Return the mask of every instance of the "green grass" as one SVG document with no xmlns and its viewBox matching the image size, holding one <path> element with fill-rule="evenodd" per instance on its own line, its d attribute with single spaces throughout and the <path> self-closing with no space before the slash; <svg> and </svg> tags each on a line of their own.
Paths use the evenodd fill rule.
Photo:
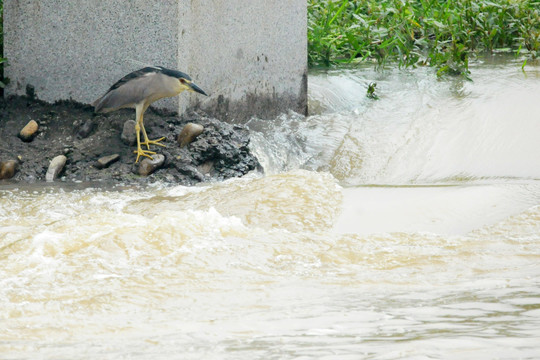
<svg viewBox="0 0 540 360">
<path fill-rule="evenodd" d="M 486 53 L 507 52 L 523 57 L 526 65 L 526 58 L 537 58 L 540 54 L 540 0 L 482 0 L 478 1 L 464 0 L 445 1 L 437 0 L 385 0 L 379 1 L 357 0 L 308 0 L 308 60 L 311 67 L 355 63 L 367 60 L 373 60 L 383 67 L 388 61 L 404 67 L 423 65 L 436 66 L 438 75 L 449 74 L 468 74 L 469 60 Z"/>
</svg>

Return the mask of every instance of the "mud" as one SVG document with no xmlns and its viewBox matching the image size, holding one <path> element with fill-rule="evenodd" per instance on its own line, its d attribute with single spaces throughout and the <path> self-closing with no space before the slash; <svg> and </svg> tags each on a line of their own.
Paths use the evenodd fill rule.
<svg viewBox="0 0 540 360">
<path fill-rule="evenodd" d="M 0 99 L 0 161 L 18 160 L 17 172 L 11 179 L 0 182 L 43 182 L 50 162 L 56 155 L 66 155 L 67 162 L 57 181 L 72 182 L 110 182 L 133 183 L 166 182 L 187 185 L 210 181 L 219 181 L 233 177 L 240 177 L 254 170 L 261 171 L 259 162 L 249 150 L 249 132 L 245 127 L 230 124 L 208 117 L 201 113 L 192 113 L 182 116 L 150 108 L 145 114 L 144 123 L 150 139 L 165 137 L 164 143 L 166 147 L 152 146 L 151 150 L 164 155 L 166 160 L 161 168 L 148 176 L 139 176 L 139 164 L 135 164 L 135 145 L 126 145 L 121 139 L 124 123 L 135 118 L 134 110 L 127 109 L 104 115 L 95 115 L 92 107 L 68 101 L 49 104 L 28 96 Z M 202 125 L 205 129 L 192 143 L 182 148 L 177 144 L 177 136 L 188 122 Z M 38 134 L 29 142 L 24 142 L 17 135 L 30 120 L 35 120 L 39 126 Z M 98 159 L 114 154 L 119 154 L 119 160 L 102 169 L 95 166 Z"/>
</svg>

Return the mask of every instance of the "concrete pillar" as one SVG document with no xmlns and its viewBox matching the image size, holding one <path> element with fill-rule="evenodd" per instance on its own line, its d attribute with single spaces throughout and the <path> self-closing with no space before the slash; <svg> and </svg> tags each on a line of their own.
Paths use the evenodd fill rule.
<svg viewBox="0 0 540 360">
<path fill-rule="evenodd" d="M 10 0 L 4 2 L 4 53 L 9 63 L 4 72 L 11 81 L 6 90 L 6 94 L 24 94 L 27 84 L 33 85 L 37 98 L 50 102 L 69 98 L 84 103 L 90 103 L 105 92 L 114 82 L 129 72 L 150 64 L 168 67 L 186 72 L 211 96 L 207 98 L 185 93 L 176 98 L 157 101 L 154 106 L 182 112 L 188 108 L 199 107 L 222 119 L 244 119 L 254 115 L 269 118 L 289 109 L 304 113 L 307 107 L 307 13 L 305 0 L 162 0 L 158 1 L 138 0 L 91 0 Z"/>
</svg>

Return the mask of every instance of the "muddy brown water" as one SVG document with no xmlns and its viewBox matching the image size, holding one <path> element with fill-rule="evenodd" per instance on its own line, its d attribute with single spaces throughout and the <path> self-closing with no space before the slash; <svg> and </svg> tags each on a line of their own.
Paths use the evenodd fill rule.
<svg viewBox="0 0 540 360">
<path fill-rule="evenodd" d="M 517 64 L 476 65 L 472 70 L 473 83 L 457 79 L 437 80 L 430 70 L 375 72 L 370 69 L 319 72 L 310 74 L 310 102 L 314 113 L 307 118 L 294 114 L 280 116 L 270 123 L 252 118 L 252 147 L 267 174 L 190 187 L 157 184 L 141 187 L 98 187 L 87 184 L 77 187 L 0 185 L 0 357 L 9 359 L 52 358 L 152 359 L 537 359 L 540 355 L 540 101 L 540 67 L 530 65 L 524 74 Z M 380 101 L 365 99 L 366 83 L 377 81 Z"/>
</svg>

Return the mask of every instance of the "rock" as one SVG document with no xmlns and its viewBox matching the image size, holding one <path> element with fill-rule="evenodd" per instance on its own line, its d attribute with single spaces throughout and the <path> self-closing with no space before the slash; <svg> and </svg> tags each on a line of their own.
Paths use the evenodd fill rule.
<svg viewBox="0 0 540 360">
<path fill-rule="evenodd" d="M 153 155 L 153 159 L 145 158 L 142 160 L 139 166 L 138 171 L 139 175 L 144 176 L 148 176 L 163 165 L 165 161 L 165 156 L 161 154 L 155 154 L 157 155 Z"/>
<path fill-rule="evenodd" d="M 78 137 L 82 139 L 86 138 L 92 133 L 96 126 L 96 122 L 91 118 L 86 121 L 80 128 L 78 132 Z"/>
<path fill-rule="evenodd" d="M 32 141 L 37 134 L 39 128 L 38 124 L 35 120 L 31 120 L 20 132 L 18 136 L 19 136 L 19 138 L 25 142 L 29 142 Z"/>
<path fill-rule="evenodd" d="M 12 178 L 15 174 L 17 170 L 18 162 L 15 160 L 7 160 L 9 161 L 0 162 L 0 180 L 3 179 L 8 179 Z"/>
<path fill-rule="evenodd" d="M 208 119 L 205 128 L 204 134 L 198 137 L 190 146 L 189 152 L 193 164 L 197 166 L 201 166 L 201 170 L 205 170 L 205 163 L 212 161 L 211 178 L 220 180 L 242 176 L 252 170 L 259 168 L 259 163 L 257 159 L 251 155 L 249 147 L 249 133 L 248 129 L 240 126 L 233 126 L 229 124 L 222 123 L 214 119 Z"/>
<path fill-rule="evenodd" d="M 50 182 L 57 178 L 63 169 L 67 160 L 66 156 L 63 155 L 59 155 L 57 156 L 51 160 L 49 167 L 46 174 L 46 181 Z"/>
<path fill-rule="evenodd" d="M 185 175 L 198 182 L 202 182 L 205 178 L 203 174 L 194 166 L 189 164 L 182 163 L 178 164 L 178 163 L 174 165 L 180 173 Z"/>
<path fill-rule="evenodd" d="M 135 132 L 136 122 L 133 120 L 129 120 L 124 123 L 123 130 L 121 135 L 121 139 L 126 145 L 131 146 L 136 144 L 136 130 Z"/>
<path fill-rule="evenodd" d="M 181 132 L 177 137 L 177 141 L 181 148 L 189 144 L 194 141 L 196 137 L 200 135 L 203 132 L 204 128 L 202 125 L 191 123 L 187 123 L 184 127 Z"/>
<path fill-rule="evenodd" d="M 102 157 L 96 161 L 96 162 L 92 165 L 98 169 L 103 169 L 108 167 L 113 163 L 119 160 L 121 155 L 117 154 L 113 154 L 108 156 Z"/>
<path fill-rule="evenodd" d="M 210 174 L 213 170 L 214 169 L 214 165 L 213 161 L 206 161 L 206 162 L 198 166 L 198 170 L 203 174 Z"/>
</svg>

